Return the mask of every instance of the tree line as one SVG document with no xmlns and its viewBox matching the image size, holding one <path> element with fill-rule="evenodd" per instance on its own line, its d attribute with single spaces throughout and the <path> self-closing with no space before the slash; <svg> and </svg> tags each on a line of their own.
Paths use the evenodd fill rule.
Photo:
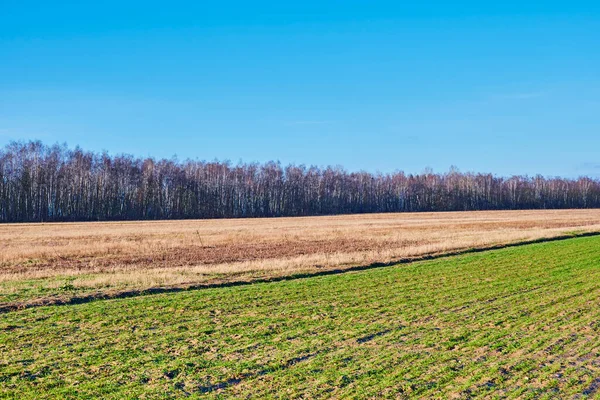
<svg viewBox="0 0 600 400">
<path fill-rule="evenodd" d="M 461 173 L 453 167 L 448 173 L 438 174 L 428 171 L 420 174 L 349 172 L 339 167 L 320 168 L 315 166 L 247 163 L 213 162 L 190 160 L 139 158 L 129 155 L 111 155 L 69 148 L 65 145 L 48 146 L 38 141 L 10 143 L 0 150 L 0 222 L 114 220 L 299 216 L 384 212 L 581 208 L 600 208 L 600 180 L 587 177 L 572 179 L 519 176 L 501 177 L 490 174 Z"/>
</svg>

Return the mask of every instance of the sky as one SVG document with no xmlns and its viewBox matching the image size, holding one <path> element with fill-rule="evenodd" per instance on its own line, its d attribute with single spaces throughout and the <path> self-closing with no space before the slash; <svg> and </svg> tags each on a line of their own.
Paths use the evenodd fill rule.
<svg viewBox="0 0 600 400">
<path fill-rule="evenodd" d="M 340 165 L 349 170 L 422 172 L 426 167 L 442 173 L 454 165 L 462 171 L 491 172 L 498 175 L 600 176 L 600 2 L 446 1 L 435 2 L 331 1 L 122 1 L 56 1 L 0 0 L 0 147 L 14 140 L 41 140 L 47 144 L 62 143 L 112 154 L 127 153 L 142 157 L 263 162 L 271 160 L 317 166 Z"/>
</svg>

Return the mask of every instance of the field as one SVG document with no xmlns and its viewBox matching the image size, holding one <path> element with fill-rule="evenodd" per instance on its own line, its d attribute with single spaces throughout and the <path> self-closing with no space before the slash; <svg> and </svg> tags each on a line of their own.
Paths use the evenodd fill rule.
<svg viewBox="0 0 600 400">
<path fill-rule="evenodd" d="M 0 397 L 25 399 L 99 397 L 116 399 L 181 397 L 198 398 L 297 398 L 432 398 L 600 398 L 600 237 L 585 237 L 501 249 L 328 276 L 99 301 L 76 305 L 42 307 L 0 314 Z"/>
<path fill-rule="evenodd" d="M 516 211 L 380 214 L 321 217 L 263 219 L 74 223 L 30 224 L 0 224 L 0 310 L 100 297 L 117 297 L 150 289 L 183 289 L 209 285 L 261 280 L 369 266 L 375 263 L 391 263 L 450 253 L 560 236 L 600 231 L 600 210 L 551 210 L 545 211 Z"/>
</svg>

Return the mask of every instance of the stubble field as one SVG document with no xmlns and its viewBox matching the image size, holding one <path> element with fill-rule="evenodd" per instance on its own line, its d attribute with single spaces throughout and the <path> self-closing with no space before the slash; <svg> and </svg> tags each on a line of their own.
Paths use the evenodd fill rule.
<svg viewBox="0 0 600 400">
<path fill-rule="evenodd" d="M 600 210 L 546 210 L 542 211 L 511 211 L 381 214 L 295 218 L 257 219 L 30 224 L 0 224 L 0 305 L 10 309 L 64 301 L 83 296 L 116 297 L 127 291 L 142 291 L 152 288 L 187 288 L 205 285 L 252 281 L 368 266 L 377 263 L 390 263 L 449 253 L 583 233 L 600 231 Z"/>
</svg>

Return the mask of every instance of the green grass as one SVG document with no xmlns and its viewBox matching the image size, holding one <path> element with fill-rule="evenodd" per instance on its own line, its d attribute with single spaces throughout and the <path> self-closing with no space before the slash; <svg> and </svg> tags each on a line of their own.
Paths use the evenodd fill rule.
<svg viewBox="0 0 600 400">
<path fill-rule="evenodd" d="M 73 287 L 73 281 L 76 277 L 65 275 L 63 276 L 55 276 L 47 278 L 33 279 L 26 279 L 15 281 L 10 281 L 0 282 L 0 305 L 4 303 L 33 300 L 45 297 L 55 297 L 75 295 L 92 291 L 89 289 Z M 91 274 L 84 274 L 85 277 L 91 277 Z"/>
<path fill-rule="evenodd" d="M 222 397 L 282 398 L 373 397 L 451 397 L 532 398 L 599 397 L 600 388 L 600 237 L 590 237 L 525 246 L 332 276 L 104 301 L 78 305 L 37 308 L 0 315 L 0 397 L 24 399 L 97 397 L 108 398 Z"/>
</svg>

